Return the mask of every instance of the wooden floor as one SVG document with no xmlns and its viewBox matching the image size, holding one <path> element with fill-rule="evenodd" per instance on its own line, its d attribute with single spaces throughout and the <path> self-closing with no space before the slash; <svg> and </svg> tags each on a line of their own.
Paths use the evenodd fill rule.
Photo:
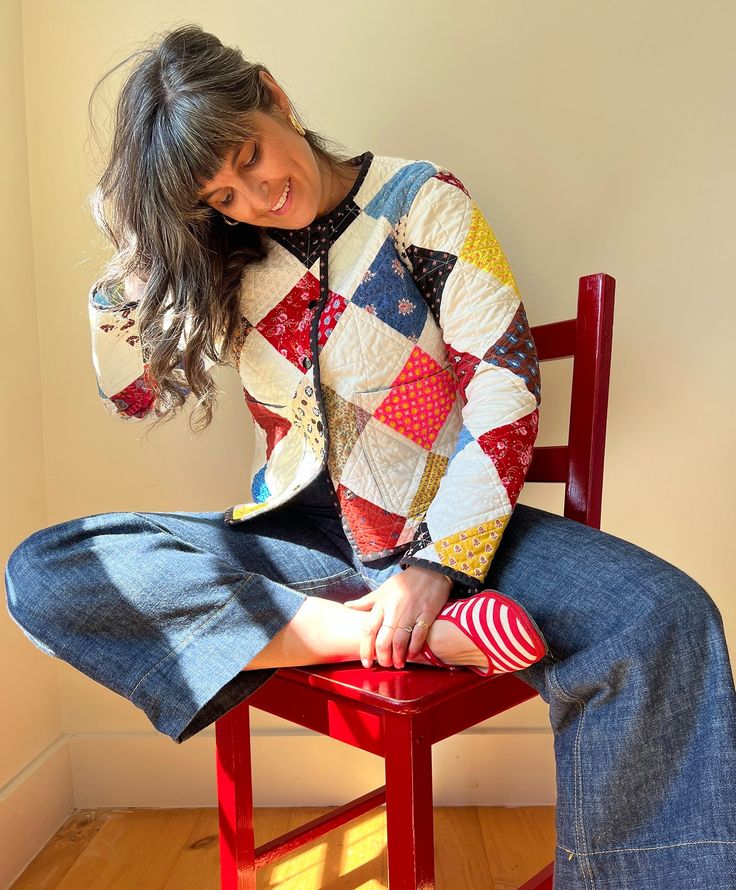
<svg viewBox="0 0 736 890">
<path fill-rule="evenodd" d="M 80 810 L 73 814 L 12 886 L 11 890 L 219 890 L 219 865 L 216 808 L 197 809 Z M 554 807 L 439 807 L 434 810 L 437 888 L 461 890 L 514 890 L 553 860 L 555 842 Z M 388 887 L 385 856 L 385 808 L 378 808 L 258 872 L 258 887 L 291 890 L 377 890 Z M 328 811 L 322 808 L 260 808 L 256 810 L 256 844 L 260 844 Z"/>
</svg>

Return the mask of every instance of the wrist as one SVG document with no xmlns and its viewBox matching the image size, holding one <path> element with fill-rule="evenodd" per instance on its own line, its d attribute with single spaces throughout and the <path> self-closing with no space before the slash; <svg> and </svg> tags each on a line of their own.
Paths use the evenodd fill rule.
<svg viewBox="0 0 736 890">
<path fill-rule="evenodd" d="M 405 567 L 405 572 L 421 577 L 424 583 L 442 582 L 445 589 L 448 593 L 452 589 L 453 583 L 453 579 L 441 572 L 436 570 L 412 564 Z"/>
</svg>

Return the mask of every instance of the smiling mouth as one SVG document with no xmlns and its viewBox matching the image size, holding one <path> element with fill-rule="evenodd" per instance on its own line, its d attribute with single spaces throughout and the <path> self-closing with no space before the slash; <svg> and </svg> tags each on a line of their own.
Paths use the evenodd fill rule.
<svg viewBox="0 0 736 890">
<path fill-rule="evenodd" d="M 291 184 L 289 179 L 281 195 L 274 206 L 270 208 L 272 212 L 282 209 L 288 199 L 291 189 Z"/>
</svg>

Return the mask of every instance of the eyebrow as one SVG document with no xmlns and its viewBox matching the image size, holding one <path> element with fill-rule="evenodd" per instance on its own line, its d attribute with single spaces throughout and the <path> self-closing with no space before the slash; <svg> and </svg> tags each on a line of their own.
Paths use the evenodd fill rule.
<svg viewBox="0 0 736 890">
<path fill-rule="evenodd" d="M 234 170 L 238 160 L 243 150 L 245 143 L 243 143 L 238 151 L 234 152 L 231 158 L 230 165 L 230 169 Z M 225 186 L 221 186 L 209 192 L 202 197 L 202 200 L 207 201 L 217 192 Z"/>
</svg>

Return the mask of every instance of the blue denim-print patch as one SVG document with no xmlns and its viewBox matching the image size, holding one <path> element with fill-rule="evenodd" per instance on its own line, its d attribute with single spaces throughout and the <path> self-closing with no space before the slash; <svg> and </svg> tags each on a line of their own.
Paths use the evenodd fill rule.
<svg viewBox="0 0 736 890">
<path fill-rule="evenodd" d="M 427 304 L 415 284 L 408 269 L 402 263 L 397 253 L 392 238 L 387 238 L 364 276 L 353 297 L 352 303 L 361 307 L 404 335 L 416 340 L 422 332 L 428 311 Z"/>
<path fill-rule="evenodd" d="M 374 218 L 384 217 L 394 226 L 400 217 L 411 205 L 418 191 L 424 183 L 436 173 L 436 166 L 426 161 L 419 161 L 402 167 L 393 177 L 387 181 L 363 209 L 365 213 Z"/>
<path fill-rule="evenodd" d="M 265 502 L 271 493 L 265 479 L 266 464 L 258 470 L 253 479 L 251 487 L 253 500 L 257 503 Z"/>
</svg>

